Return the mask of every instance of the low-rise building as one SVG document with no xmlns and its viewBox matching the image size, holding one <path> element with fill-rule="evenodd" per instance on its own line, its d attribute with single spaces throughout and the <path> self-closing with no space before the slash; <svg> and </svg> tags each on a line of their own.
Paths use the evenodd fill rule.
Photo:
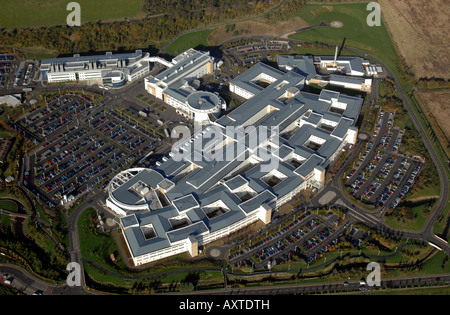
<svg viewBox="0 0 450 315">
<path fill-rule="evenodd" d="M 41 79 L 46 82 L 51 83 L 55 83 L 75 81 L 86 81 L 113 88 L 121 87 L 128 82 L 132 82 L 147 75 L 150 71 L 149 53 L 144 54 L 140 49 L 134 53 L 122 54 L 113 54 L 109 51 L 106 55 L 94 56 L 81 56 L 77 53 L 72 57 L 62 58 L 58 58 L 42 60 L 41 65 Z"/>
<path fill-rule="evenodd" d="M 0 96 L 0 105 L 2 105 L 4 104 L 8 106 L 13 107 L 20 105 L 22 102 L 22 95 L 18 94 L 11 94 L 13 95 L 8 95 Z"/>
<path fill-rule="evenodd" d="M 356 143 L 358 131 L 355 126 L 364 100 L 324 89 L 319 95 L 302 91 L 307 77 L 295 71 L 283 72 L 263 64 L 258 64 L 232 81 L 233 91 L 243 96 L 253 94 L 246 102 L 227 115 L 221 117 L 192 136 L 176 144 L 169 155 L 149 169 L 130 169 L 119 174 L 112 179 L 108 187 L 107 206 L 118 214 L 126 243 L 135 266 L 188 251 L 194 258 L 201 247 L 258 221 L 268 224 L 272 218 L 272 213 L 307 187 L 321 189 L 324 185 L 326 169 L 346 145 Z"/>
<path fill-rule="evenodd" d="M 336 58 L 332 56 L 320 56 L 318 61 L 321 68 L 325 68 L 329 71 L 339 71 L 346 75 L 363 77 L 362 76 L 366 75 L 365 67 L 370 66 L 370 61 L 364 59 L 360 57 L 340 57 Z"/>
<path fill-rule="evenodd" d="M 325 86 L 329 85 L 342 87 L 348 89 L 361 90 L 359 91 L 370 92 L 372 87 L 372 77 L 378 73 L 375 66 L 370 65 L 369 61 L 359 57 L 341 57 L 334 59 L 334 57 L 315 57 L 307 55 L 290 55 L 286 56 L 280 55 L 278 57 L 279 68 L 285 71 L 295 71 L 306 76 L 305 84 L 316 84 L 321 86 Z M 316 67 L 332 73 L 330 74 L 319 74 Z"/>
<path fill-rule="evenodd" d="M 156 76 L 150 76 L 145 79 L 145 88 L 148 93 L 161 100 L 167 104 L 175 108 L 177 112 L 191 119 L 204 123 L 210 123 L 208 115 L 211 114 L 217 117 L 224 106 L 225 102 L 218 94 L 202 91 L 198 91 L 198 79 L 206 75 L 211 74 L 217 69 L 217 64 L 213 57 L 207 52 L 202 52 L 191 49 L 175 57 L 172 61 L 171 65 L 167 69 Z"/>
</svg>

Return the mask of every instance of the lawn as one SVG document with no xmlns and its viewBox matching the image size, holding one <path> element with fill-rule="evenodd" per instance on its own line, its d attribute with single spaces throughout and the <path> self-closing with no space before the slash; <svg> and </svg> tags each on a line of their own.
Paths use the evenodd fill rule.
<svg viewBox="0 0 450 315">
<path fill-rule="evenodd" d="M 425 224 L 429 214 L 429 209 L 427 213 L 428 204 L 421 204 L 417 203 L 419 204 L 415 206 L 406 206 L 410 210 L 415 217 L 410 219 L 405 219 L 400 215 L 385 216 L 385 222 L 390 226 L 397 229 L 404 229 L 416 231 L 420 230 Z"/>
<path fill-rule="evenodd" d="M 16 203 L 12 201 L 6 200 L 0 200 L 0 209 L 2 209 L 11 212 L 16 212 L 18 211 L 18 207 Z"/>
<path fill-rule="evenodd" d="M 109 234 L 100 232 L 94 233 L 96 223 L 92 222 L 92 218 L 96 216 L 96 211 L 90 207 L 81 215 L 78 224 L 82 257 L 95 261 L 106 268 L 110 267 L 119 268 L 124 267 L 124 264 L 118 256 L 118 248 L 114 240 Z M 110 253 L 114 253 L 117 258 L 116 263 L 112 263 L 110 259 Z"/>
<path fill-rule="evenodd" d="M 424 264 L 423 270 L 423 274 L 439 274 L 450 273 L 450 264 L 448 258 L 444 252 L 438 251 L 438 252 Z"/>
<path fill-rule="evenodd" d="M 1 215 L 0 213 L 0 229 L 4 228 L 2 229 L 6 230 L 10 225 L 11 227 L 12 221 L 11 217 L 5 215 Z"/>
<path fill-rule="evenodd" d="M 325 27 L 320 27 L 304 32 L 291 35 L 290 38 L 294 39 L 314 42 L 316 41 L 331 44 L 342 45 L 345 38 L 345 45 L 366 51 L 384 62 L 394 71 L 397 60 L 397 54 L 384 24 L 379 27 L 368 27 L 366 20 L 370 11 L 366 11 L 367 3 L 357 3 L 353 4 L 327 4 L 327 6 L 312 4 L 308 4 L 296 14 L 311 25 L 319 24 L 323 21 L 330 23 L 334 21 L 340 21 L 345 25 L 341 28 Z"/>
<path fill-rule="evenodd" d="M 208 30 L 203 30 L 182 35 L 178 38 L 165 49 L 166 52 L 172 55 L 177 55 L 191 48 L 195 48 L 199 46 L 209 47 L 208 36 L 216 29 L 206 29 Z"/>
<path fill-rule="evenodd" d="M 58 25 L 66 25 L 67 16 L 73 11 L 67 11 L 66 6 L 71 1 L 39 0 L 2 0 L 2 8 L 0 12 L 0 28 L 13 28 L 43 26 Z M 77 0 L 81 7 L 81 22 L 85 22 L 101 20 L 113 20 L 125 18 L 143 17 L 143 10 L 144 0 L 99 0 L 95 1 L 85 0 Z"/>
</svg>

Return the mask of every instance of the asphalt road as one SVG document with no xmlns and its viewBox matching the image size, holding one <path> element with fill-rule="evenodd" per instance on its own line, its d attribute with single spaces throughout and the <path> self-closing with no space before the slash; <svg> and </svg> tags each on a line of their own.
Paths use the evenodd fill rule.
<svg viewBox="0 0 450 315">
<path fill-rule="evenodd" d="M 269 286 L 260 286 L 252 288 L 230 288 L 218 290 L 204 290 L 196 292 L 192 292 L 182 293 L 182 295 L 195 295 L 199 294 L 204 295 L 252 295 L 256 296 L 261 295 L 285 295 L 302 294 L 326 292 L 331 292 L 335 291 L 343 293 L 344 292 L 353 293 L 359 291 L 365 294 L 370 294 L 371 289 L 376 289 L 376 287 L 372 288 L 366 285 L 363 286 L 363 290 L 360 281 L 349 281 L 334 282 L 285 285 Z M 443 283 L 446 287 L 450 282 L 450 275 L 446 274 L 441 275 L 430 275 L 414 277 L 391 278 L 381 279 L 381 288 L 396 288 L 416 285 L 430 285 L 439 283 Z"/>
</svg>

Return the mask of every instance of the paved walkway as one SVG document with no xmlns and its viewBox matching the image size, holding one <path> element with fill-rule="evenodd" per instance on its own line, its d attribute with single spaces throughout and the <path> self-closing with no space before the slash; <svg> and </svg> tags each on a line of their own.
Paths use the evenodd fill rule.
<svg viewBox="0 0 450 315">
<path fill-rule="evenodd" d="M 319 204 L 323 206 L 328 204 L 332 202 L 331 201 L 338 195 L 333 191 L 329 191 L 323 195 L 319 200 Z"/>
<path fill-rule="evenodd" d="M 217 260 L 224 260 L 229 251 L 229 247 L 225 246 L 212 246 L 206 249 L 206 255 L 209 259 L 210 258 Z"/>
</svg>

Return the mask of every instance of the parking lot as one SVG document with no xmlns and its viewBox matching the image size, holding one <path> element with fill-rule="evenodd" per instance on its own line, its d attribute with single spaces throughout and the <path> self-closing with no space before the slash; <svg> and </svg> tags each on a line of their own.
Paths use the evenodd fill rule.
<svg viewBox="0 0 450 315">
<path fill-rule="evenodd" d="M 137 84 L 129 89 L 127 92 L 122 95 L 123 97 L 120 104 L 125 110 L 119 110 L 116 108 L 112 107 L 111 110 L 119 114 L 120 117 L 129 118 L 128 116 L 133 113 L 135 118 L 138 116 L 139 127 L 143 127 L 146 126 L 148 131 L 159 131 L 163 138 L 167 138 L 165 136 L 164 129 L 169 129 L 169 132 L 175 125 L 185 125 L 189 127 L 193 127 L 193 122 L 189 119 L 178 113 L 175 108 L 167 104 L 161 100 L 153 96 L 146 91 L 143 83 L 141 84 Z M 145 117 L 138 114 L 135 114 L 140 111 L 145 112 Z M 131 119 L 135 125 L 136 123 L 136 119 Z"/>
<path fill-rule="evenodd" d="M 288 52 L 291 48 L 289 41 L 277 40 L 263 40 L 265 39 L 257 40 L 251 40 L 253 41 L 241 42 L 236 42 L 226 45 L 225 50 L 225 55 L 229 56 L 235 66 L 247 66 L 266 60 L 272 60 L 272 53 Z"/>
<path fill-rule="evenodd" d="M 16 74 L 19 69 L 20 61 L 16 55 L 5 52 L 0 52 L 0 89 L 9 89 L 13 87 L 17 79 Z"/>
<path fill-rule="evenodd" d="M 25 135 L 34 141 L 38 145 L 29 158 L 27 183 L 30 187 L 41 199 L 55 204 L 71 195 L 77 197 L 94 188 L 105 189 L 111 178 L 122 169 L 151 152 L 160 141 L 150 133 L 145 131 L 126 119 L 120 117 L 109 109 L 102 103 L 96 104 L 87 96 L 80 94 L 63 94 L 48 101 L 46 106 L 34 110 L 19 121 L 18 125 Z"/>
<path fill-rule="evenodd" d="M 329 211 L 324 217 L 309 211 L 297 217 L 288 224 L 274 233 L 267 233 L 266 237 L 252 244 L 244 249 L 234 253 L 228 257 L 230 264 L 237 268 L 245 266 L 251 266 L 255 269 L 270 268 L 290 260 L 296 256 L 301 258 L 309 263 L 316 260 L 324 253 L 330 250 L 332 245 L 336 244 L 341 235 L 338 229 L 343 219 Z"/>
<path fill-rule="evenodd" d="M 378 118 L 378 122 L 373 134 L 372 141 L 368 143 L 366 150 L 361 155 L 359 161 L 355 164 L 355 168 L 345 176 L 346 185 L 351 188 L 351 194 L 357 199 L 363 202 L 377 206 L 395 208 L 411 188 L 423 166 L 422 162 L 415 158 L 397 153 L 400 147 L 403 131 L 393 127 L 394 114 L 390 113 L 385 113 L 381 111 Z"/>
<path fill-rule="evenodd" d="M 353 227 L 350 231 L 345 237 L 347 241 L 351 243 L 354 247 L 359 247 L 364 240 L 368 238 L 369 234 L 364 230 L 357 227 Z"/>
<path fill-rule="evenodd" d="M 36 72 L 38 70 L 35 64 L 31 62 L 24 62 L 20 63 L 19 69 L 15 78 L 14 85 L 14 87 L 18 86 L 22 86 L 26 87 L 30 85 Z"/>
</svg>

